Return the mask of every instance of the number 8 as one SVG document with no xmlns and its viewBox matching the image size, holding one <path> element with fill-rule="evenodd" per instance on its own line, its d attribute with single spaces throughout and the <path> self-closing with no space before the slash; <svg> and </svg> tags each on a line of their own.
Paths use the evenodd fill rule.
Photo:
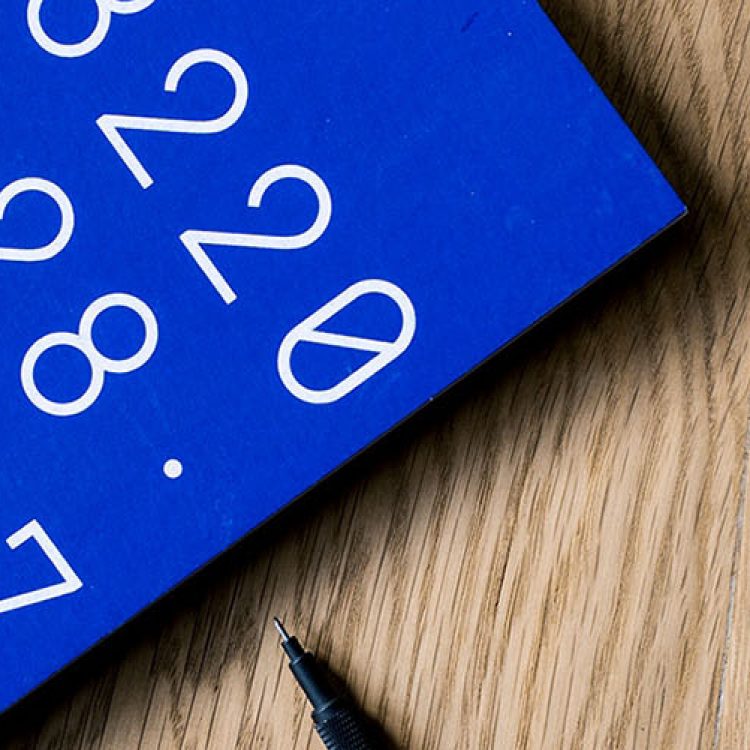
<svg viewBox="0 0 750 750">
<path fill-rule="evenodd" d="M 32 36 L 41 48 L 53 55 L 64 58 L 76 58 L 85 56 L 98 48 L 107 36 L 110 27 L 112 14 L 127 15 L 137 13 L 149 7 L 156 0 L 95 0 L 98 14 L 96 25 L 94 29 L 88 37 L 79 43 L 65 44 L 52 39 L 43 28 L 41 20 L 41 10 L 44 0 L 30 0 L 27 10 L 27 21 Z"/>
<path fill-rule="evenodd" d="M 24 357 L 21 369 L 21 384 L 31 403 L 43 412 L 53 416 L 66 417 L 78 415 L 90 408 L 98 399 L 103 389 L 106 373 L 124 374 L 132 372 L 144 366 L 155 352 L 158 342 L 158 325 L 155 315 L 143 301 L 131 295 L 116 293 L 99 298 L 88 307 L 82 316 L 78 334 L 59 332 L 46 335 L 33 344 Z M 42 355 L 56 347 L 69 347 L 80 351 L 88 360 L 91 370 L 90 384 L 82 396 L 70 402 L 54 402 L 41 393 L 35 381 L 35 368 Z M 134 356 L 119 360 L 108 358 L 97 349 L 93 339 L 93 328 L 99 315 L 113 307 L 123 307 L 136 313 L 141 319 L 145 328 L 144 342 Z"/>
</svg>

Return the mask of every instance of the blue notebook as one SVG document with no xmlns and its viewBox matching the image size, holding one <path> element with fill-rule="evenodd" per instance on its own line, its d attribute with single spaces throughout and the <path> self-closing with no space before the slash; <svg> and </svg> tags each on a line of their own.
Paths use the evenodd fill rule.
<svg viewBox="0 0 750 750">
<path fill-rule="evenodd" d="M 283 0 L 260 4 L 237 0 L 94 0 L 74 3 L 16 0 L 0 8 L 0 385 L 3 429 L 0 440 L 0 709 L 6 709 L 388 431 L 683 214 L 683 205 L 536 3 L 529 0 L 448 0 L 363 3 L 358 0 Z"/>
</svg>

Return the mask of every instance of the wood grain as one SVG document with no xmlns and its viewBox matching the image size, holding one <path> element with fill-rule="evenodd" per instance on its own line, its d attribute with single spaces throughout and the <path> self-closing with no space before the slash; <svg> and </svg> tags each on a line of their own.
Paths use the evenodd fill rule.
<svg viewBox="0 0 750 750">
<path fill-rule="evenodd" d="M 750 252 L 747 106 L 750 83 L 750 5 L 738 0 L 550 0 L 549 11 L 693 209 L 690 220 L 411 424 L 204 574 L 11 718 L 3 748 L 218 748 L 316 748 L 304 704 L 286 673 L 268 618 L 277 612 L 349 682 L 356 696 L 385 727 L 394 748 L 750 748 L 750 518 L 746 519 L 750 412 Z"/>
</svg>

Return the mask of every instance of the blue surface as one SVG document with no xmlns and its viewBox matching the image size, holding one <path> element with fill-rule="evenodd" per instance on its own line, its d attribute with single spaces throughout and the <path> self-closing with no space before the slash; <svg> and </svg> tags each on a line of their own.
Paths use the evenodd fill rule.
<svg viewBox="0 0 750 750">
<path fill-rule="evenodd" d="M 90 55 L 64 59 L 42 50 L 29 33 L 25 2 L 13 0 L 0 8 L 0 188 L 24 177 L 44 178 L 61 187 L 75 208 L 75 233 L 64 251 L 41 263 L 0 261 L 0 390 L 3 395 L 0 452 L 0 600 L 62 580 L 39 546 L 29 542 L 13 550 L 1 542 L 36 519 L 83 584 L 70 594 L 0 614 L 0 709 L 6 708 L 459 378 L 683 213 L 681 203 L 534 1 L 435 0 L 427 10 L 416 0 L 370 3 L 353 0 L 282 0 L 258 5 L 241 1 L 158 0 L 140 13 L 112 15 L 108 35 Z M 333 404 L 308 403 L 287 390 L 277 371 L 278 348 L 291 329 L 346 289 L 367 278 L 388 281 L 408 295 L 416 313 L 416 332 L 404 353 Z M 146 365 L 128 374 L 107 374 L 99 399 L 78 416 L 53 416 L 32 405 L 20 382 L 21 363 L 32 344 L 50 332 L 77 332 L 82 313 L 94 300 L 118 291 L 143 299 L 158 320 L 158 345 Z M 329 228 L 315 244 L 300 250 L 206 248 L 239 298 L 226 305 L 179 239 L 185 229 L 292 234 L 306 230 L 317 213 L 311 188 L 289 179 L 269 188 L 260 209 L 246 206 L 251 185 L 267 170 L 281 164 L 302 164 L 324 179 L 334 202 Z M 167 71 L 183 54 L 199 48 L 220 49 L 239 63 L 249 82 L 249 104 L 235 126 L 215 135 L 122 132 L 155 183 L 144 190 L 96 124 L 100 115 L 113 113 L 204 119 L 221 115 L 232 100 L 231 78 L 208 62 L 187 71 L 176 94 L 163 92 Z M 29 193 L 11 201 L 0 224 L 0 247 L 35 247 L 50 242 L 61 222 L 51 198 Z M 301 342 L 291 359 L 296 377 L 310 390 L 325 391 L 371 360 L 374 353 Z M 403 327 L 402 313 L 391 299 L 367 294 L 319 329 L 393 343 Z M 61 346 L 41 356 L 34 372 L 40 392 L 59 403 L 76 399 L 89 385 L 90 368 L 81 352 Z M 135 314 L 118 307 L 102 315 L 94 328 L 95 345 L 113 359 L 131 356 L 143 341 L 143 325 Z M 66 43 L 84 39 L 96 22 L 95 1 L 51 2 L 42 5 L 41 21 L 51 37 Z M 162 467 L 174 457 L 185 467 L 180 479 L 168 479 Z"/>
</svg>

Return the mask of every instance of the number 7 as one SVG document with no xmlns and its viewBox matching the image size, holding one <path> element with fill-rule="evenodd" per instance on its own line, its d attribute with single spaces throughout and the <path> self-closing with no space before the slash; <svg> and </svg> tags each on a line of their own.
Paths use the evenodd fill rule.
<svg viewBox="0 0 750 750">
<path fill-rule="evenodd" d="M 29 592 L 0 600 L 0 614 L 28 607 L 73 593 L 83 588 L 83 583 L 62 555 L 57 547 L 37 521 L 33 520 L 18 531 L 11 535 L 6 541 L 9 547 L 14 550 L 33 539 L 39 546 L 63 579 L 61 583 L 55 584 Z"/>
</svg>

